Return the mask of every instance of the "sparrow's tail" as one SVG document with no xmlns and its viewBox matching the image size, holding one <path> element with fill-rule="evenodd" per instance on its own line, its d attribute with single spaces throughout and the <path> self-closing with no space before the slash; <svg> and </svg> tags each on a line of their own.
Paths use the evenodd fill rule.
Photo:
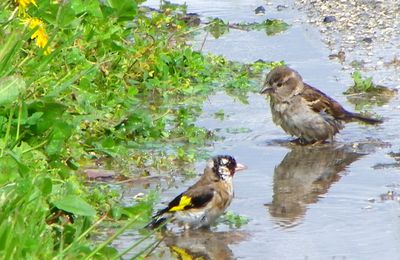
<svg viewBox="0 0 400 260">
<path fill-rule="evenodd" d="M 351 118 L 368 124 L 378 124 L 383 123 L 383 120 L 374 118 L 367 117 L 357 113 L 352 113 L 351 116 Z"/>
</svg>

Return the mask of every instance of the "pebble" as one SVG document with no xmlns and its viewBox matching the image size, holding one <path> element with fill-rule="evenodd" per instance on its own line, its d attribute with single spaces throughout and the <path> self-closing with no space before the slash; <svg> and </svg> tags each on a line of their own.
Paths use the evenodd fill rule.
<svg viewBox="0 0 400 260">
<path fill-rule="evenodd" d="M 337 20 L 335 16 L 325 16 L 325 18 L 323 20 L 324 23 L 329 23 L 336 22 Z"/>
<path fill-rule="evenodd" d="M 283 11 L 283 10 L 288 8 L 288 6 L 286 5 L 277 5 L 276 9 L 278 10 L 276 11 Z"/>
<path fill-rule="evenodd" d="M 262 6 L 257 7 L 255 10 L 254 9 L 256 15 L 261 15 L 265 14 L 266 9 Z"/>
<path fill-rule="evenodd" d="M 136 200 L 141 199 L 146 195 L 144 193 L 140 192 L 138 193 L 132 197 Z"/>
<path fill-rule="evenodd" d="M 372 41 L 373 41 L 371 37 L 366 37 L 362 39 L 363 42 L 368 43 L 372 43 Z"/>
</svg>

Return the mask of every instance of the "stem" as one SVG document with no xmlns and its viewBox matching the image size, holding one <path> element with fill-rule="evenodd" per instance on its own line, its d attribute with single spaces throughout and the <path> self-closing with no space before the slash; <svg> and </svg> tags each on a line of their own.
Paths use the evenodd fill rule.
<svg viewBox="0 0 400 260">
<path fill-rule="evenodd" d="M 11 111 L 10 109 L 10 113 L 9 115 L 7 127 L 6 131 L 6 135 L 5 135 L 3 148 L 1 150 L 0 157 L 3 157 L 4 151 L 7 146 L 8 140 L 10 133 L 11 126 L 11 122 L 14 112 L 14 107 L 12 107 Z"/>
<path fill-rule="evenodd" d="M 80 241 L 81 239 L 85 237 L 98 225 L 107 217 L 107 214 L 103 214 L 105 215 L 100 218 L 100 219 L 91 226 L 77 238 L 69 245 L 63 250 L 63 253 L 67 252 L 72 246 L 73 245 Z"/>
<path fill-rule="evenodd" d="M 20 100 L 19 105 L 18 115 L 17 128 L 16 136 L 15 141 L 18 141 L 20 134 L 21 116 L 22 118 L 22 100 Z"/>
<path fill-rule="evenodd" d="M 155 231 L 153 232 L 152 232 L 142 238 L 130 246 L 118 255 L 111 260 L 119 259 L 124 255 L 126 254 L 134 248 L 150 237 L 152 235 L 156 232 Z M 142 254 L 142 250 L 140 253 L 141 254 L 135 255 L 137 256 L 132 259 L 136 259 L 136 257 L 141 255 Z M 147 248 L 148 247 L 144 248 L 147 249 Z M 158 242 L 157 240 L 156 242 Z"/>
<path fill-rule="evenodd" d="M 102 249 L 108 245 L 110 243 L 117 237 L 121 234 L 133 224 L 141 215 L 141 213 L 133 218 L 115 233 L 102 243 L 96 248 L 87 256 L 86 256 L 85 260 L 90 259 Z"/>
<path fill-rule="evenodd" d="M 10 21 L 13 19 L 14 19 L 15 16 L 18 11 L 18 7 L 17 6 L 11 14 L 7 21 L 9 22 Z M 5 7 L 4 9 L 6 9 Z"/>
<path fill-rule="evenodd" d="M 59 247 L 60 252 L 58 256 L 59 259 L 62 260 L 63 258 L 63 254 L 64 238 L 64 228 L 61 226 L 60 244 L 60 249 Z"/>
<path fill-rule="evenodd" d="M 200 52 L 204 51 L 203 50 L 203 48 L 204 46 L 209 33 L 207 30 L 203 40 L 200 48 Z"/>
<path fill-rule="evenodd" d="M 22 154 L 29 152 L 33 150 L 35 150 L 46 144 L 48 141 L 49 140 L 46 140 L 41 143 L 37 145 L 26 150 L 22 151 Z"/>
<path fill-rule="evenodd" d="M 148 253 L 143 257 L 147 258 L 159 245 L 164 239 L 163 237 L 162 239 L 161 239 L 156 243 L 155 244 L 153 248 L 150 248 L 152 249 L 148 251 L 150 252 L 146 252 Z"/>
<path fill-rule="evenodd" d="M 132 257 L 131 259 L 138 259 L 139 257 L 140 256 L 149 249 L 153 247 L 154 245 L 158 246 L 158 244 L 162 241 L 156 241 L 150 244 L 150 245 L 146 247 L 141 251 Z"/>
<path fill-rule="evenodd" d="M 173 219 L 172 217 L 171 219 L 169 219 L 161 225 L 135 243 L 119 254 L 119 255 L 112 259 L 112 260 L 119 259 L 124 255 L 126 254 L 134 248 L 163 228 L 169 223 L 174 220 Z M 163 237 L 160 241 L 156 241 L 153 243 L 152 243 L 133 257 L 132 259 L 135 259 L 145 252 L 147 249 L 156 244 L 156 246 L 151 250 L 150 250 L 148 254 L 149 254 L 157 247 L 159 243 L 161 243 L 164 238 Z"/>
</svg>

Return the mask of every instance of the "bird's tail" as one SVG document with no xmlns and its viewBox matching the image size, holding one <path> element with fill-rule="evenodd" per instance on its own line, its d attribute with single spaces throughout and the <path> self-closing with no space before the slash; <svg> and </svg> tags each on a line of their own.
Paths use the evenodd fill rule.
<svg viewBox="0 0 400 260">
<path fill-rule="evenodd" d="M 368 124 L 378 124 L 383 123 L 383 120 L 374 118 L 367 117 L 357 113 L 352 113 L 351 116 L 351 118 Z"/>
<path fill-rule="evenodd" d="M 145 226 L 145 228 L 150 229 L 154 229 L 158 228 L 163 225 L 167 223 L 171 220 L 172 216 L 166 214 L 162 214 L 158 215 L 158 214 L 154 216 L 153 216 L 152 220 Z"/>
</svg>

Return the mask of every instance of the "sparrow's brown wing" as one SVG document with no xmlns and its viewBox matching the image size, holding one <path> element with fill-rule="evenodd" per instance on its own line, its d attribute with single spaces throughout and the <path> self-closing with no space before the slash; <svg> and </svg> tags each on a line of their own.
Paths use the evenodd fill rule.
<svg viewBox="0 0 400 260">
<path fill-rule="evenodd" d="M 334 118 L 342 120 L 350 120 L 353 114 L 346 110 L 336 101 L 325 94 L 321 91 L 305 83 L 304 84 L 304 89 L 300 95 L 305 99 L 312 110 L 318 113 L 324 112 L 333 116 Z"/>
<path fill-rule="evenodd" d="M 200 187 L 193 187 L 189 188 L 186 192 L 182 193 L 176 197 L 169 203 L 167 207 L 159 211 L 155 216 L 159 216 L 167 212 L 171 212 L 182 211 L 195 208 L 200 208 L 206 205 L 213 198 L 214 194 L 214 189 L 210 186 L 202 186 Z"/>
</svg>

